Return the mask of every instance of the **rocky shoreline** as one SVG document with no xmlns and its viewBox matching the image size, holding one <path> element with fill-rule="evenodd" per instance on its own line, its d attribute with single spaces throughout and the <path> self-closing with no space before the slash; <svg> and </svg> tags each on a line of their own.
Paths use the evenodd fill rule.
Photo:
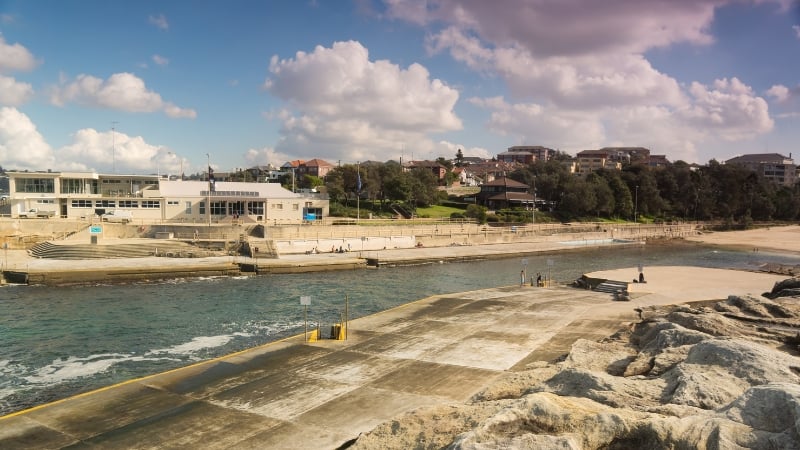
<svg viewBox="0 0 800 450">
<path fill-rule="evenodd" d="M 800 280 L 790 278 L 762 296 L 733 296 L 721 301 L 708 301 L 682 305 L 638 308 L 640 320 L 602 341 L 576 340 L 568 354 L 556 361 L 534 363 L 522 371 L 510 372 L 464 404 L 422 408 L 383 424 L 344 446 L 356 449 L 387 448 L 462 448 L 613 449 L 646 448 L 707 448 L 720 449 L 757 448 L 800 448 L 800 304 Z"/>
</svg>

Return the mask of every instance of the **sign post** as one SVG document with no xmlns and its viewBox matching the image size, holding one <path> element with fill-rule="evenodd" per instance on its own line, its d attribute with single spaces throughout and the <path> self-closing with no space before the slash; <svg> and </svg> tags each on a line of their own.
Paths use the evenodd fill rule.
<svg viewBox="0 0 800 450">
<path fill-rule="evenodd" d="M 307 320 L 307 315 L 308 307 L 311 303 L 311 296 L 300 296 L 300 303 L 304 308 L 304 341 L 308 343 L 307 333 L 308 329 Z"/>
</svg>

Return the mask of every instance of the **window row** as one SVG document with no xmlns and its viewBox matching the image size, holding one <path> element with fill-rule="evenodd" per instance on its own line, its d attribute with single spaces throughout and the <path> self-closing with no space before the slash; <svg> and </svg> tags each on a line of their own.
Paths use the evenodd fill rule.
<svg viewBox="0 0 800 450">
<path fill-rule="evenodd" d="M 98 200 L 94 201 L 90 200 L 72 200 L 71 205 L 74 208 L 90 208 L 94 207 L 101 208 L 114 208 L 118 207 L 127 209 L 132 208 L 143 208 L 156 209 L 160 208 L 160 201 L 156 200 L 145 200 L 141 201 L 133 200 L 121 200 L 117 202 L 113 200 Z"/>
</svg>

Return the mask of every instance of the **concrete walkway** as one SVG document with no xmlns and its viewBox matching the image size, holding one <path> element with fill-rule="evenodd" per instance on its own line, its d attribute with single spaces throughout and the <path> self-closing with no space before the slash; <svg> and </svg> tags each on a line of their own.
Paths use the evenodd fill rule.
<svg viewBox="0 0 800 450">
<path fill-rule="evenodd" d="M 614 302 L 608 294 L 565 288 L 505 287 L 431 297 L 378 314 L 351 321 L 347 340 L 307 343 L 299 336 L 191 366 L 131 381 L 0 418 L 0 448 L 62 448 L 68 446 L 114 448 L 334 448 L 394 416 L 428 405 L 464 402 L 506 371 L 521 370 L 534 361 L 550 361 L 568 352 L 576 338 L 600 340 L 636 318 L 635 306 L 721 298 L 733 293 L 761 293 L 785 277 L 759 273 L 720 271 L 713 268 L 648 268 L 648 292 L 640 291 L 632 302 Z M 589 275 L 625 281 L 631 278 L 637 269 L 632 268 Z"/>
</svg>

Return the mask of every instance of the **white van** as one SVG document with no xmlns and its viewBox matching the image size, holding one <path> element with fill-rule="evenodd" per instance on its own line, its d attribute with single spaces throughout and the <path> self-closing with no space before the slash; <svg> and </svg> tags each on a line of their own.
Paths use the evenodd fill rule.
<svg viewBox="0 0 800 450">
<path fill-rule="evenodd" d="M 111 222 L 128 223 L 133 219 L 131 211 L 119 210 L 113 210 L 106 213 L 101 216 L 101 220 L 105 222 Z"/>
</svg>

